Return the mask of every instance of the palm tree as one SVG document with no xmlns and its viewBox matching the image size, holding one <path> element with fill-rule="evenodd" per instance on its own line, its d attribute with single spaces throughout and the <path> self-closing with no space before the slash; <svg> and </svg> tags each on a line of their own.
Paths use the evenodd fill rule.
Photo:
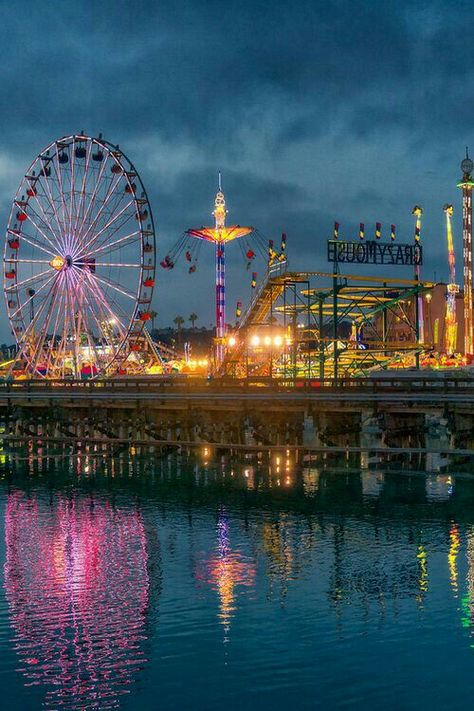
<svg viewBox="0 0 474 711">
<path fill-rule="evenodd" d="M 198 318 L 197 314 L 195 314 L 194 312 L 190 314 L 189 319 L 189 320 L 192 324 L 193 331 L 195 328 L 195 323 Z"/>
<path fill-rule="evenodd" d="M 158 312 L 151 310 L 150 312 L 152 331 L 156 330 L 155 329 L 155 319 L 158 315 Z"/>
<path fill-rule="evenodd" d="M 173 319 L 173 322 L 176 326 L 177 328 L 178 338 L 179 343 L 180 341 L 181 327 L 184 323 L 184 319 L 182 316 L 178 315 Z"/>
<path fill-rule="evenodd" d="M 184 319 L 182 316 L 178 315 L 173 319 L 173 323 L 176 325 L 178 332 L 181 328 L 181 327 L 184 323 Z"/>
</svg>

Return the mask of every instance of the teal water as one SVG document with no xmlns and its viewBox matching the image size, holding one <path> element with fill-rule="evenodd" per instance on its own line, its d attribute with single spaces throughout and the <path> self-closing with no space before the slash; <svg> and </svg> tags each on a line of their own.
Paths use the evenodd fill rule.
<svg viewBox="0 0 474 711">
<path fill-rule="evenodd" d="M 0 561 L 4 579 L 0 599 L 0 692 L 3 709 L 104 708 L 182 710 L 382 708 L 387 709 L 457 709 L 470 705 L 474 689 L 474 485 L 468 475 L 450 476 L 311 468 L 296 464 L 282 452 L 278 461 L 211 459 L 188 460 L 124 457 L 119 458 L 61 456 L 47 459 L 31 455 L 6 457 L 0 465 Z"/>
</svg>

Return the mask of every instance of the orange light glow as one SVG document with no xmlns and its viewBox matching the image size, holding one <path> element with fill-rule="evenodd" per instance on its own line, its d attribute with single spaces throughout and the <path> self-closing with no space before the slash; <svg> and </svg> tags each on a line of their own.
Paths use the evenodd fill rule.
<svg viewBox="0 0 474 711">
<path fill-rule="evenodd" d="M 60 256 L 55 256 L 49 263 L 50 266 L 57 271 L 60 271 L 63 267 L 65 263 L 65 259 Z"/>
<path fill-rule="evenodd" d="M 219 228 L 205 227 L 198 229 L 191 229 L 187 231 L 187 235 L 194 237 L 213 243 L 220 242 L 227 243 L 233 240 L 249 234 L 253 231 L 253 227 L 242 227 L 237 225 Z"/>
</svg>

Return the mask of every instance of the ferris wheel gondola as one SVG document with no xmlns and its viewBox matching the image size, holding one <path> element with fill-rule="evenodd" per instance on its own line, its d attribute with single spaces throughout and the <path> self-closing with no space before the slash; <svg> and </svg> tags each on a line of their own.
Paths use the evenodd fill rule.
<svg viewBox="0 0 474 711">
<path fill-rule="evenodd" d="M 151 210 L 145 189 L 135 167 L 120 149 L 103 139 L 78 134 L 65 137 L 51 143 L 33 161 L 20 184 L 11 208 L 4 249 L 4 290 L 10 324 L 18 346 L 18 357 L 25 362 L 30 374 L 48 377 L 90 377 L 115 372 L 130 355 L 130 344 L 139 339 L 150 316 L 150 306 L 155 280 L 155 235 Z"/>
</svg>

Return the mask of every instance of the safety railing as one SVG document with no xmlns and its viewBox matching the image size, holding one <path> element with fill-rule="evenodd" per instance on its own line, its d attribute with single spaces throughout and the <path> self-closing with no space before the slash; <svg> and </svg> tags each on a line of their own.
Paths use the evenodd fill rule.
<svg viewBox="0 0 474 711">
<path fill-rule="evenodd" d="M 143 393 L 186 393 L 197 396 L 201 393 L 241 393 L 250 392 L 263 394 L 269 391 L 289 396 L 295 392 L 309 392 L 315 397 L 329 392 L 344 395 L 344 393 L 378 394 L 399 393 L 465 393 L 470 395 L 474 394 L 474 377 L 465 376 L 455 377 L 431 377 L 413 373 L 412 377 L 396 376 L 377 378 L 344 378 L 336 381 L 330 380 L 321 381 L 316 378 L 278 379 L 267 377 L 250 377 L 246 379 L 235 379 L 226 377 L 211 379 L 190 376 L 151 376 L 139 378 L 117 378 L 108 380 L 94 379 L 85 381 L 79 380 L 39 380 L 0 382 L 0 398 L 14 393 L 16 396 L 36 394 L 54 398 L 54 393 L 68 393 L 73 399 L 75 394 L 96 393 L 115 395 L 136 393 L 138 397 Z"/>
</svg>

